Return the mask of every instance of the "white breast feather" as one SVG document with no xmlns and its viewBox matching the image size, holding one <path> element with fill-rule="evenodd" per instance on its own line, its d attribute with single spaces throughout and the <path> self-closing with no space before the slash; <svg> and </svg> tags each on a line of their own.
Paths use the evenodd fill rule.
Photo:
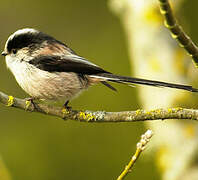
<svg viewBox="0 0 198 180">
<path fill-rule="evenodd" d="M 79 92 L 86 88 L 86 86 L 83 86 L 78 77 L 75 73 L 70 73 L 62 72 L 52 73 L 45 71 L 39 69 L 25 61 L 19 62 L 21 61 L 12 61 L 14 60 L 6 56 L 6 60 L 7 66 L 11 71 L 14 75 L 19 85 L 32 97 L 40 99 L 57 100 L 64 99 L 68 100 L 79 94 Z"/>
</svg>

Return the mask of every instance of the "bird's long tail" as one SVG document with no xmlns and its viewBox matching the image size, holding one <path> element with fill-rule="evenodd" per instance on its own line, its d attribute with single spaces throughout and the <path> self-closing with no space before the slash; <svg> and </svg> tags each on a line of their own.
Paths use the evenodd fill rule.
<svg viewBox="0 0 198 180">
<path fill-rule="evenodd" d="M 105 82 L 107 81 L 121 83 L 125 83 L 130 85 L 131 84 L 136 84 L 152 86 L 157 87 L 166 87 L 170 88 L 179 89 L 192 92 L 198 92 L 198 89 L 191 87 L 193 86 L 177 84 L 164 82 L 160 81 L 150 80 L 143 79 L 130 77 L 124 76 L 116 75 L 109 73 L 100 73 L 102 74 L 92 75 L 90 76 L 92 77 L 101 79 L 101 82 L 103 82 L 103 84 L 114 90 L 116 89 L 112 87 L 112 86 Z"/>
</svg>

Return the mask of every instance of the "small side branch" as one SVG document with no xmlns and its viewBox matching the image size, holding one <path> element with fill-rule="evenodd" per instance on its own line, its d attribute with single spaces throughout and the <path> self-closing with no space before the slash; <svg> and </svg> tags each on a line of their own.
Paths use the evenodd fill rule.
<svg viewBox="0 0 198 180">
<path fill-rule="evenodd" d="M 193 59 L 196 67 L 198 67 L 198 48 L 193 42 L 189 36 L 185 33 L 183 29 L 177 22 L 177 21 L 172 12 L 172 10 L 168 0 L 159 0 L 160 4 L 160 9 L 161 13 L 165 18 L 165 26 L 171 31 L 172 37 L 178 41 L 181 47 L 183 47 L 189 54 Z"/>
<path fill-rule="evenodd" d="M 151 130 L 147 130 L 146 133 L 141 136 L 141 139 L 137 144 L 136 152 L 135 153 L 132 157 L 130 161 L 127 165 L 123 171 L 117 179 L 118 180 L 123 180 L 126 176 L 131 170 L 131 168 L 132 168 L 139 157 L 141 153 L 145 148 L 147 144 L 150 140 L 153 134 Z"/>
<path fill-rule="evenodd" d="M 26 111 L 37 112 L 48 115 L 50 115 L 62 118 L 66 120 L 74 120 L 82 122 L 132 122 L 143 121 L 154 120 L 177 119 L 185 119 L 194 120 L 198 121 L 198 110 L 179 108 L 171 108 L 157 109 L 148 111 L 144 110 L 129 111 L 115 112 L 97 111 L 81 110 L 75 110 L 63 111 L 63 109 L 59 107 L 52 106 L 43 104 L 38 104 L 34 103 L 34 105 L 28 105 L 27 107 L 27 100 L 12 97 L 0 92 L 0 103 L 1 103 L 8 106 L 17 108 L 22 109 Z M 36 108 L 33 107 L 35 106 Z"/>
</svg>

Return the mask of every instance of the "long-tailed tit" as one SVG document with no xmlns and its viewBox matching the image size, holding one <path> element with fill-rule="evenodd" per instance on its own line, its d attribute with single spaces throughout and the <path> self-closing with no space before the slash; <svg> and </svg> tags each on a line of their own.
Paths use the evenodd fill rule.
<svg viewBox="0 0 198 180">
<path fill-rule="evenodd" d="M 180 89 L 193 92 L 198 92 L 198 89 L 193 88 L 192 86 L 176 84 L 158 81 L 135 78 L 117 75 L 113 74 L 90 62 L 84 58 L 79 56 L 65 44 L 46 34 L 34 29 L 26 28 L 17 31 L 10 36 L 7 41 L 2 55 L 6 57 L 6 63 L 8 67 L 14 75 L 18 83 L 33 99 L 60 100 L 66 100 L 65 107 L 71 99 L 90 86 L 97 83 L 101 83 L 113 90 L 116 89 L 107 82 L 112 82 L 128 84 L 138 84 L 159 87 L 166 87 Z"/>
</svg>

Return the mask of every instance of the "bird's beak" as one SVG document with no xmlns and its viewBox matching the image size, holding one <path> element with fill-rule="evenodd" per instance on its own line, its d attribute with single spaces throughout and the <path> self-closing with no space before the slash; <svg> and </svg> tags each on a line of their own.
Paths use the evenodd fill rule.
<svg viewBox="0 0 198 180">
<path fill-rule="evenodd" d="M 1 54 L 3 56 L 9 55 L 8 54 L 8 52 L 7 54 L 4 50 Z"/>
</svg>

